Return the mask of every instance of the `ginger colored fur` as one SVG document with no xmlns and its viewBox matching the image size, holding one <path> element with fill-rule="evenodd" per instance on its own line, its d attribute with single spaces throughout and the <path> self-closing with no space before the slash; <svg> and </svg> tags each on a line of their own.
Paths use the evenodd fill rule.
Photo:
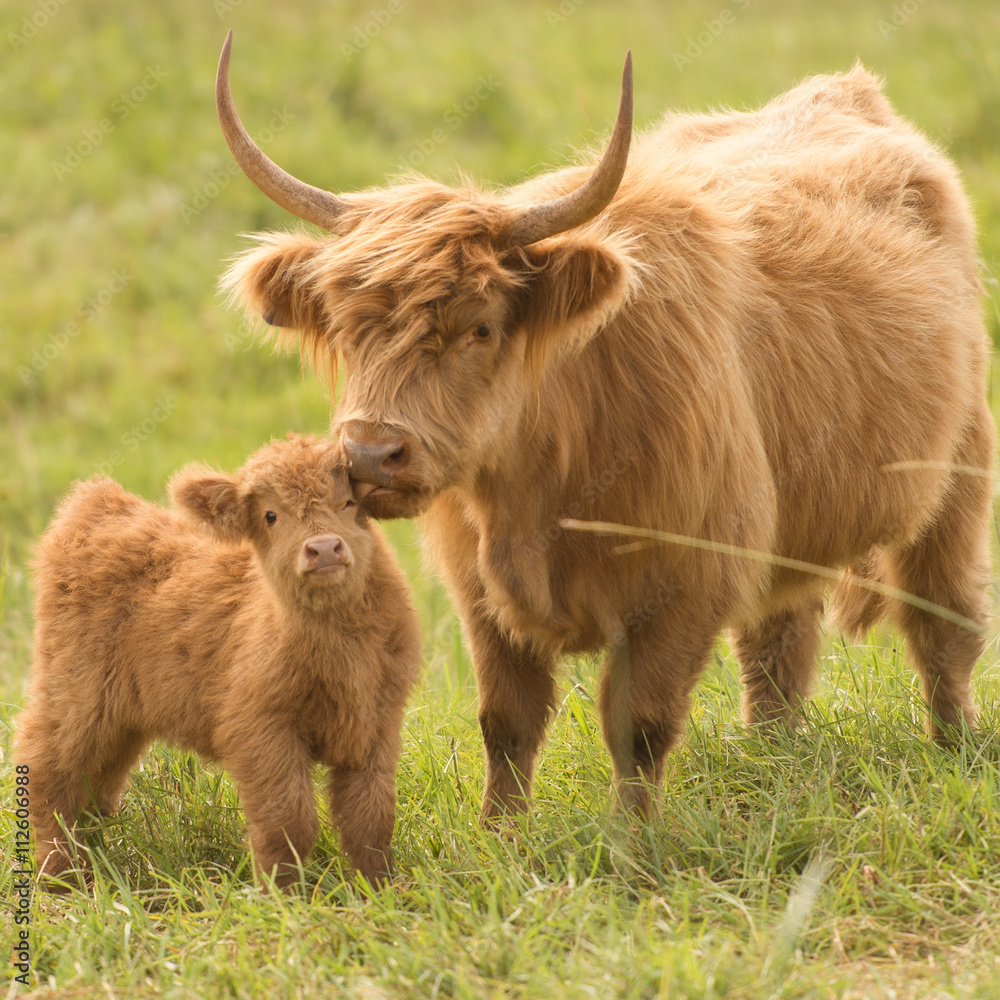
<svg viewBox="0 0 1000 1000">
<path fill-rule="evenodd" d="M 745 680 L 745 720 L 793 719 L 811 684 L 823 597 L 823 580 L 750 560 L 674 545 L 619 546 L 622 539 L 563 531 L 560 518 L 600 520 L 665 530 L 866 574 L 985 624 L 994 428 L 983 394 L 988 344 L 982 320 L 973 221 L 953 165 L 895 113 L 870 75 L 859 66 L 845 75 L 812 78 L 756 112 L 671 116 L 635 141 L 617 196 L 595 220 L 525 248 L 509 245 L 514 210 L 574 189 L 589 174 L 586 165 L 559 171 L 498 195 L 415 180 L 365 196 L 334 237 L 267 234 L 231 268 L 225 283 L 249 310 L 291 330 L 306 352 L 326 353 L 347 368 L 336 428 L 346 441 L 401 441 L 391 479 L 365 501 L 377 517 L 420 515 L 426 547 L 449 581 L 476 664 L 487 761 L 485 814 L 523 807 L 555 696 L 555 663 L 564 652 L 610 649 L 599 702 L 622 798 L 642 810 L 683 727 L 691 691 L 721 630 L 730 630 Z M 847 623 L 861 629 L 891 612 L 923 681 L 930 731 L 937 739 L 975 716 L 968 682 L 984 637 L 925 611 L 859 592 L 847 577 L 835 594 Z"/>
<path fill-rule="evenodd" d="M 40 871 L 53 877 L 73 863 L 58 817 L 71 829 L 79 810 L 91 803 L 104 813 L 114 811 L 134 765 L 153 739 L 160 738 L 226 764 L 238 784 L 257 870 L 286 888 L 297 876 L 297 861 L 310 853 L 319 829 L 310 767 L 315 760 L 328 766 L 331 804 L 342 847 L 356 867 L 374 884 L 389 873 L 395 802 L 395 778 L 404 703 L 419 669 L 419 629 L 407 589 L 385 541 L 369 524 L 353 499 L 342 453 L 333 441 L 293 435 L 262 448 L 232 478 L 195 464 L 180 471 L 170 483 L 174 511 L 145 502 L 104 476 L 79 483 L 61 504 L 37 552 L 35 654 L 28 706 L 18 722 L 17 761 L 30 766 L 31 809 Z"/>
</svg>

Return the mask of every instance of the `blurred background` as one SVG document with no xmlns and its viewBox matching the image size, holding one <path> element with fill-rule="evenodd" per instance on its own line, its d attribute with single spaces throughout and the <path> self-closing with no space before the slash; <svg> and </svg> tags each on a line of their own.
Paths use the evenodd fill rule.
<svg viewBox="0 0 1000 1000">
<path fill-rule="evenodd" d="M 231 469 L 270 435 L 326 428 L 332 400 L 320 379 L 258 341 L 215 290 L 226 260 L 244 245 L 241 233 L 299 225 L 236 172 L 218 128 L 213 99 L 214 72 L 226 31 L 234 29 L 232 88 L 245 124 L 269 155 L 299 178 L 336 190 L 356 190 L 411 168 L 448 182 L 462 172 L 485 184 L 504 185 L 571 158 L 576 147 L 600 139 L 611 125 L 625 50 L 634 51 L 637 127 L 652 126 L 665 110 L 756 107 L 808 75 L 848 69 L 858 59 L 883 77 L 889 98 L 958 161 L 979 218 L 990 329 L 996 338 L 1000 237 L 1000 6 L 992 0 L 837 0 L 676 0 L 666 3 L 589 0 L 448 4 L 434 0 L 366 0 L 359 2 L 184 0 L 155 5 L 99 0 L 32 0 L 3 6 L 0 71 L 0 326 L 5 362 L 0 368 L 0 528 L 4 553 L 0 633 L 0 694 L 6 718 L 21 698 L 30 654 L 30 589 L 26 564 L 31 545 L 72 480 L 102 471 L 154 501 L 172 470 L 194 458 Z M 439 587 L 424 577 L 410 524 L 390 529 L 413 583 L 431 642 L 454 638 L 452 613 Z"/>
</svg>

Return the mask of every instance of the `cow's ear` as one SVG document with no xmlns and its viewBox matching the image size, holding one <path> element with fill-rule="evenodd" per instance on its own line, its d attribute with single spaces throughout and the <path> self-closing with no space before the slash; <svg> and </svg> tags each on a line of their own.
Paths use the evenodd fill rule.
<svg viewBox="0 0 1000 1000">
<path fill-rule="evenodd" d="M 317 287 L 315 259 L 322 248 L 321 242 L 307 236 L 285 233 L 264 233 L 255 237 L 258 245 L 239 255 L 224 275 L 220 283 L 222 289 L 229 292 L 230 300 L 241 304 L 251 316 L 259 317 L 272 326 L 287 328 L 316 336 L 320 336 L 323 326 L 324 300 Z"/>
<path fill-rule="evenodd" d="M 527 281 L 520 311 L 520 324 L 527 333 L 527 362 L 536 374 L 540 373 L 549 357 L 565 349 L 580 348 L 610 319 L 628 297 L 635 266 L 623 250 L 599 239 L 572 235 L 548 239 L 519 250 L 528 267 Z"/>
<path fill-rule="evenodd" d="M 246 499 L 233 479 L 197 462 L 185 467 L 173 476 L 167 488 L 173 505 L 208 526 L 219 541 L 236 543 L 249 536 L 249 511 Z"/>
</svg>

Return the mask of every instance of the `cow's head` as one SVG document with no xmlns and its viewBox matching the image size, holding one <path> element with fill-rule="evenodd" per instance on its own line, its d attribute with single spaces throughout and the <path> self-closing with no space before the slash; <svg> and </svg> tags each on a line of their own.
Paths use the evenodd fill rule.
<svg viewBox="0 0 1000 1000">
<path fill-rule="evenodd" d="M 347 372 L 336 420 L 355 482 L 371 488 L 365 503 L 376 517 L 413 516 L 445 487 L 471 484 L 508 450 L 526 417 L 546 366 L 563 351 L 579 348 L 626 299 L 635 277 L 627 238 L 600 224 L 576 228 L 598 216 L 614 197 L 625 168 L 631 133 L 632 105 L 631 59 L 626 59 L 618 116 L 609 145 L 597 167 L 572 168 L 501 197 L 415 179 L 394 187 L 340 196 L 307 185 L 282 171 L 253 144 L 236 115 L 227 81 L 231 33 L 218 64 L 217 103 L 226 141 L 246 175 L 276 203 L 334 234 L 323 239 L 301 234 L 266 234 L 232 266 L 223 283 L 252 311 L 273 326 L 289 329 L 305 351 L 342 363 Z M 544 201 L 529 201 L 531 187 L 547 192 Z"/>
</svg>

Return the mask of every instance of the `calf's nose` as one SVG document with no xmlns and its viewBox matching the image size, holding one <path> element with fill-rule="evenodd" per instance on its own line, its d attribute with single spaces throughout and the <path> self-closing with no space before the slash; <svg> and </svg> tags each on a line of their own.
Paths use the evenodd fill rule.
<svg viewBox="0 0 1000 1000">
<path fill-rule="evenodd" d="M 304 543 L 300 556 L 300 565 L 304 572 L 315 571 L 341 566 L 349 566 L 352 560 L 350 550 L 346 542 L 339 536 L 332 534 L 314 536 Z"/>
<path fill-rule="evenodd" d="M 341 441 L 349 463 L 349 474 L 352 480 L 373 483 L 380 486 L 386 486 L 390 484 L 393 477 L 406 468 L 410 459 L 410 450 L 406 442 L 401 438 L 391 438 L 374 441 L 345 435 Z"/>
</svg>

